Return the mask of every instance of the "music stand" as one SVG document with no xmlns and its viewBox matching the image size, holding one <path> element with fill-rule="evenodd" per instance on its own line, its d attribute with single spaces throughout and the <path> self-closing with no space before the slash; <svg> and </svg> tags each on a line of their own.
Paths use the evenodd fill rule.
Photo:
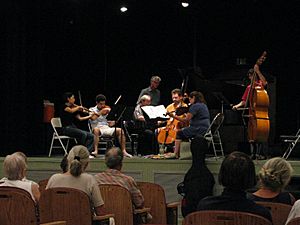
<svg viewBox="0 0 300 225">
<path fill-rule="evenodd" d="M 226 105 L 230 105 L 230 103 L 227 99 L 222 93 L 223 92 L 212 92 L 213 96 L 215 96 L 216 99 L 220 102 L 221 102 L 221 113 L 224 113 L 224 102 Z"/>
<path fill-rule="evenodd" d="M 122 118 L 123 115 L 126 109 L 127 108 L 123 105 L 113 105 L 109 113 L 106 118 L 109 121 L 115 121 L 114 128 L 115 128 L 114 135 L 114 144 L 116 147 L 117 139 L 117 131 L 116 133 L 117 124 Z M 121 142 L 122 140 L 122 136 L 123 134 L 121 132 Z M 122 143 L 119 144 L 122 145 Z"/>
</svg>

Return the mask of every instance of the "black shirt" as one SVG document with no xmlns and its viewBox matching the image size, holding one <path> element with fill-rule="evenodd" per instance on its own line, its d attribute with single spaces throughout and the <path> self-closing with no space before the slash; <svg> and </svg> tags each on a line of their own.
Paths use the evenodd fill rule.
<svg viewBox="0 0 300 225">
<path fill-rule="evenodd" d="M 252 193 L 247 193 L 247 198 L 252 200 L 255 201 L 272 202 L 280 203 L 284 204 L 293 205 L 293 203 L 291 195 L 289 192 L 281 192 L 276 196 L 272 198 L 265 198 L 257 196 Z"/>
<path fill-rule="evenodd" d="M 70 107 L 65 104 L 63 104 L 61 108 L 60 115 L 60 117 L 62 124 L 63 127 L 71 126 L 75 126 L 74 122 L 76 117 L 78 113 L 79 112 L 70 113 L 66 111 L 65 110 L 66 107 Z"/>
<path fill-rule="evenodd" d="M 253 201 L 249 199 L 246 198 L 246 192 L 244 191 L 236 191 L 230 190 L 226 187 L 223 192 L 220 196 L 213 196 L 207 197 L 201 200 L 198 205 L 198 210 L 221 210 L 236 211 L 252 213 L 258 215 L 262 216 L 267 219 L 271 221 L 272 221 L 272 219 L 270 211 L 264 207 L 257 204 Z"/>
</svg>

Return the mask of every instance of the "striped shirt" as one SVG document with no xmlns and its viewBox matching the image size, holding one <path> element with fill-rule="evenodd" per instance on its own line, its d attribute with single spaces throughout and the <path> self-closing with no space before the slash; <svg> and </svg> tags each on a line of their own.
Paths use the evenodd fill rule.
<svg viewBox="0 0 300 225">
<path fill-rule="evenodd" d="M 131 194 L 132 201 L 135 207 L 138 208 L 142 208 L 144 205 L 144 198 L 140 190 L 139 190 L 135 181 L 133 178 L 122 173 L 118 170 L 114 169 L 107 169 L 105 172 L 99 173 L 95 175 L 95 178 L 98 184 L 113 184 L 121 186 L 127 189 Z"/>
</svg>

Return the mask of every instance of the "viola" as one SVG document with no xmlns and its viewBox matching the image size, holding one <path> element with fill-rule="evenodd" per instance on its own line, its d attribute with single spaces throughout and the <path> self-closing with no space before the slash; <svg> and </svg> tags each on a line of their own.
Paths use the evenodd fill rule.
<svg viewBox="0 0 300 225">
<path fill-rule="evenodd" d="M 256 71 L 251 79 L 250 90 L 249 95 L 247 100 L 249 100 L 249 109 L 248 132 L 248 138 L 251 143 L 253 141 L 258 142 L 267 142 L 269 134 L 270 124 L 268 113 L 269 101 L 269 97 L 263 85 L 257 85 L 257 76 Z M 260 66 L 264 62 L 266 58 L 266 51 L 261 56 L 256 62 L 256 66 Z"/>
</svg>

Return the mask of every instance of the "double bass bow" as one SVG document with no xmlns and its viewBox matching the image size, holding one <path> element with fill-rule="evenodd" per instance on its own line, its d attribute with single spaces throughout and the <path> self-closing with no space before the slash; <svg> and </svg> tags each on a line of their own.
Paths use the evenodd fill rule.
<svg viewBox="0 0 300 225">
<path fill-rule="evenodd" d="M 270 124 L 268 113 L 269 101 L 269 97 L 263 85 L 266 84 L 266 80 L 262 81 L 261 78 L 265 79 L 264 78 L 259 69 L 259 66 L 265 61 L 267 53 L 264 51 L 262 55 L 258 59 L 254 67 L 254 71 L 253 75 L 251 79 L 250 89 L 248 93 L 247 98 L 245 105 L 249 105 L 249 115 L 242 115 L 245 117 L 249 117 L 248 124 L 248 138 L 249 142 L 267 142 L 269 134 Z"/>
</svg>

